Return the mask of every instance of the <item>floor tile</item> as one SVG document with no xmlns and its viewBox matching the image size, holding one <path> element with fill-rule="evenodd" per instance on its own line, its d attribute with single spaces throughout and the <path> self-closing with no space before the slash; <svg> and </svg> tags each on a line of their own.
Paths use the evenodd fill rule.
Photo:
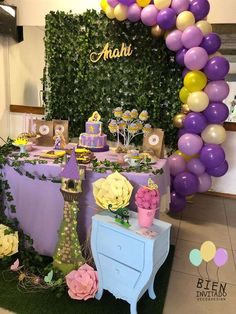
<svg viewBox="0 0 236 314">
<path fill-rule="evenodd" d="M 236 199 L 223 199 L 224 204 L 227 210 L 228 209 L 232 209 L 236 210 Z"/>
<path fill-rule="evenodd" d="M 235 266 L 236 269 L 236 251 L 233 251 L 234 260 Z"/>
<path fill-rule="evenodd" d="M 225 206 L 226 214 L 229 230 L 229 232 L 232 244 L 233 250 L 236 250 L 236 207 L 234 207 L 231 205 L 235 202 L 231 200 L 225 200 Z"/>
<path fill-rule="evenodd" d="M 171 224 L 172 225 L 171 230 L 171 244 L 175 245 L 178 235 L 180 223 L 180 215 L 171 215 L 161 212 L 160 215 L 160 220 L 162 220 Z"/>
<path fill-rule="evenodd" d="M 235 314 L 236 302 L 236 286 L 228 285 L 226 287 L 227 296 L 225 297 L 225 301 L 197 301 L 197 284 L 198 278 L 194 276 L 189 275 L 178 272 L 172 271 L 171 275 L 163 314 L 203 314 L 212 314 L 210 313 L 219 314 L 224 313 L 231 314 Z"/>
<path fill-rule="evenodd" d="M 180 223 L 180 227 L 178 237 L 179 239 L 202 243 L 208 240 L 213 242 L 219 247 L 224 247 L 232 250 L 228 231 L 228 227 L 226 225 L 207 221 L 201 220 L 196 219 L 188 217 L 183 217 Z"/>
<path fill-rule="evenodd" d="M 217 267 L 213 261 L 207 263 L 203 261 L 201 265 L 198 268 L 193 266 L 190 262 L 189 258 L 189 254 L 192 249 L 200 249 L 202 243 L 195 242 L 182 240 L 178 239 L 176 247 L 174 260 L 172 270 L 177 271 L 196 276 L 201 276 L 204 278 L 208 279 L 208 276 L 212 280 L 225 282 L 233 284 L 236 284 L 236 272 L 233 254 L 232 250 L 227 250 L 229 257 L 227 263 L 223 266 L 217 271 Z"/>
</svg>

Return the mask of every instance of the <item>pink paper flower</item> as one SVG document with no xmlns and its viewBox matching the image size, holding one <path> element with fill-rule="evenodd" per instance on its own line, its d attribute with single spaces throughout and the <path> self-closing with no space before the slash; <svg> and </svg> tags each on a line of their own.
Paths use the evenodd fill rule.
<svg viewBox="0 0 236 314">
<path fill-rule="evenodd" d="M 80 300 L 87 300 L 91 298 L 94 298 L 96 293 L 98 289 L 98 278 L 97 271 L 96 271 L 91 267 L 87 264 L 82 265 L 78 270 L 74 270 L 69 273 L 66 277 L 66 282 L 69 289 L 68 292 L 69 296 L 73 299 Z"/>
</svg>

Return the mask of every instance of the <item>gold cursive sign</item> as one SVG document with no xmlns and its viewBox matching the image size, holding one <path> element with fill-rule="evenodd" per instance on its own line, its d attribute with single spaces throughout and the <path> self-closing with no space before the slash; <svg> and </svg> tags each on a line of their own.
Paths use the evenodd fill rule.
<svg viewBox="0 0 236 314">
<path fill-rule="evenodd" d="M 102 51 L 98 53 L 94 52 L 93 51 L 90 55 L 90 58 L 91 62 L 95 63 L 102 59 L 102 57 L 104 61 L 107 61 L 109 59 L 124 57 L 128 57 L 131 56 L 133 52 L 131 44 L 128 46 L 127 47 L 125 43 L 122 43 L 121 47 L 119 50 L 118 48 L 112 49 L 109 47 L 109 43 L 106 43 Z"/>
</svg>

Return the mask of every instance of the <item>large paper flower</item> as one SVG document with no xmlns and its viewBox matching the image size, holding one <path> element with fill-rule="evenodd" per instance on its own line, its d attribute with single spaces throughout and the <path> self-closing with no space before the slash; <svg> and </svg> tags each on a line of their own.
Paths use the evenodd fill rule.
<svg viewBox="0 0 236 314">
<path fill-rule="evenodd" d="M 112 210 L 114 210 L 127 206 L 129 203 L 133 188 L 129 181 L 120 173 L 116 172 L 109 175 L 105 178 L 101 178 L 93 183 L 93 192 L 95 200 L 97 205 L 104 209 L 108 209 L 108 205 L 112 204 Z"/>
<path fill-rule="evenodd" d="M 73 299 L 80 300 L 87 300 L 91 298 L 94 298 L 96 293 L 98 289 L 98 277 L 97 272 L 93 268 L 86 264 L 82 265 L 78 270 L 74 270 L 69 273 L 66 277 L 66 282 L 69 289 L 68 292 L 69 296 Z"/>
<path fill-rule="evenodd" d="M 5 256 L 10 256 L 18 252 L 18 232 L 12 232 L 11 229 L 6 226 L 1 224 L 0 227 L 0 258 L 2 258 Z"/>
</svg>

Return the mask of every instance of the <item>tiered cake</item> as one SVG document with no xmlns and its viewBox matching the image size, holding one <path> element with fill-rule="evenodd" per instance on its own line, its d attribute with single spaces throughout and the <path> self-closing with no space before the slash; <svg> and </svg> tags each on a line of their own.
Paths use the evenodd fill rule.
<svg viewBox="0 0 236 314">
<path fill-rule="evenodd" d="M 79 140 L 79 146 L 81 147 L 85 147 L 91 150 L 92 151 L 105 151 L 109 149 L 108 145 L 107 144 L 107 135 L 103 134 L 102 129 L 102 123 L 100 120 L 100 116 L 98 112 L 94 112 L 92 116 L 93 117 L 90 117 L 86 123 L 85 128 L 85 132 L 87 133 L 81 133 Z"/>
</svg>

